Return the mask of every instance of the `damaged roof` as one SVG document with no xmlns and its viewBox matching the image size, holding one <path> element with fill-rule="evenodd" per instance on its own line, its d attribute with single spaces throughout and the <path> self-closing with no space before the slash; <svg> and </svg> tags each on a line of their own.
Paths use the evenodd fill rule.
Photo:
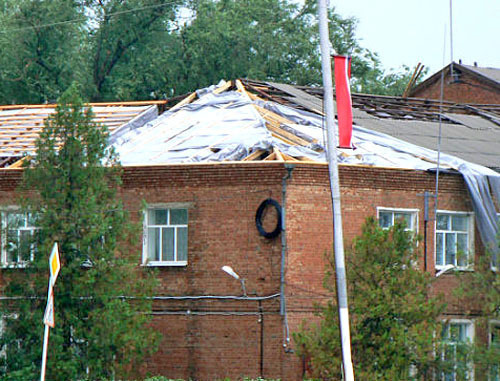
<svg viewBox="0 0 500 381">
<path fill-rule="evenodd" d="M 323 92 L 321 88 L 300 86 L 244 79 L 233 81 L 223 81 L 218 85 L 178 98 L 179 102 L 158 117 L 158 107 L 164 108 L 174 102 L 163 101 L 92 104 L 96 121 L 107 125 L 111 132 L 111 142 L 116 148 L 124 165 L 263 160 L 325 162 L 323 118 Z M 338 154 L 341 163 L 404 168 L 426 169 L 437 166 L 433 156 L 438 145 L 439 125 L 442 131 L 441 146 L 442 152 L 473 163 L 500 170 L 500 105 L 464 105 L 430 100 L 359 94 L 352 94 L 354 127 L 353 142 L 357 148 L 353 150 L 339 149 Z M 21 156 L 33 153 L 35 141 L 46 117 L 54 111 L 54 105 L 31 105 L 25 106 L 0 106 L 0 166 L 15 165 Z M 421 156 L 414 153 L 419 147 L 433 151 Z M 394 149 L 408 143 L 405 149 Z"/>
<path fill-rule="evenodd" d="M 353 114 L 354 124 L 373 131 L 386 134 L 412 144 L 437 151 L 439 131 L 441 125 L 441 151 L 467 161 L 488 167 L 500 171 L 500 105 L 457 104 L 452 102 L 412 98 L 358 94 L 352 94 Z M 258 92 L 261 97 L 292 107 L 296 107 L 318 114 L 323 113 L 323 88 L 316 88 L 247 80 L 243 81 L 249 89 Z"/>
<path fill-rule="evenodd" d="M 44 104 L 40 105 L 8 105 L 0 106 L 0 167 L 6 167 L 15 164 L 22 157 L 33 153 L 35 146 L 35 142 L 44 124 L 45 119 L 55 112 L 56 104 Z M 145 123 L 158 115 L 158 106 L 164 105 L 167 101 L 146 101 L 144 102 L 129 102 L 95 103 L 87 104 L 92 108 L 95 122 L 105 124 L 111 133 L 116 129 L 130 123 Z"/>
</svg>

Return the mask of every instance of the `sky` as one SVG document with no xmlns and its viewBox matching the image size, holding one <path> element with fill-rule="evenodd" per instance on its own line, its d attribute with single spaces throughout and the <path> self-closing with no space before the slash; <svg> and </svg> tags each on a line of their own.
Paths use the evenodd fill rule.
<svg viewBox="0 0 500 381">
<path fill-rule="evenodd" d="M 330 0 L 330 3 L 342 17 L 353 16 L 358 19 L 357 36 L 362 46 L 378 53 L 384 69 L 399 69 L 403 64 L 413 68 L 420 62 L 429 68 L 428 76 L 436 72 L 451 61 L 450 40 L 450 0 Z M 500 0 L 453 0 L 452 8 L 453 22 L 453 61 L 458 62 L 461 58 L 463 64 L 472 65 L 477 62 L 478 66 L 500 68 Z"/>
</svg>

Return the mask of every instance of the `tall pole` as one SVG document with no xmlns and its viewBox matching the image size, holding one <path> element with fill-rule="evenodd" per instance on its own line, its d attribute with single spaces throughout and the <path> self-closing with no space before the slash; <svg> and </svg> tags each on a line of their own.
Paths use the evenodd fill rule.
<svg viewBox="0 0 500 381">
<path fill-rule="evenodd" d="M 42 356 L 42 363 L 41 368 L 40 381 L 45 381 L 47 354 L 49 334 L 49 325 L 44 323 L 45 328 L 44 331 L 43 347 Z M 53 309 L 53 288 L 52 279 L 49 279 L 48 291 L 47 304 L 47 310 Z M 46 315 L 48 316 L 51 314 L 46 312 Z M 44 318 L 45 321 L 45 315 Z"/>
<path fill-rule="evenodd" d="M 41 371 L 40 381 L 44 381 L 45 379 L 46 368 L 47 352 L 49 333 L 49 326 L 45 325 L 44 335 L 43 348 L 42 360 Z"/>
<path fill-rule="evenodd" d="M 319 25 L 322 71 L 327 134 L 327 155 L 329 167 L 330 184 L 332 197 L 333 214 L 334 234 L 335 267 L 337 283 L 337 292 L 343 367 L 344 377 L 345 381 L 354 381 L 354 375 L 351 354 L 350 334 L 346 279 L 343 239 L 338 164 L 336 152 L 337 140 L 334 130 L 335 126 L 334 120 L 335 116 L 335 112 L 333 100 L 333 92 L 328 24 L 328 13 L 326 0 L 318 0 L 319 16 Z"/>
</svg>

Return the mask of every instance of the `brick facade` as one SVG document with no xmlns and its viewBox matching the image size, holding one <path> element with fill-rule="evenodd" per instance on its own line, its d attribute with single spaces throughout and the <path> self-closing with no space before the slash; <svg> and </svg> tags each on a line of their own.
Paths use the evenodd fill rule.
<svg viewBox="0 0 500 381">
<path fill-rule="evenodd" d="M 287 380 L 302 379 L 303 363 L 293 352 L 293 340 L 287 345 L 283 317 L 280 313 L 280 294 L 282 235 L 286 234 L 285 290 L 287 315 L 290 332 L 296 331 L 303 320 L 313 318 L 314 304 L 324 302 L 333 296 L 326 294 L 322 284 L 326 263 L 324 255 L 332 250 L 332 215 L 328 171 L 326 165 L 298 163 L 285 181 L 287 170 L 281 162 L 251 162 L 247 163 L 193 164 L 125 168 L 120 193 L 132 219 L 139 222 L 142 217 L 143 201 L 148 204 L 181 202 L 189 206 L 188 266 L 157 268 L 161 284 L 154 307 L 153 325 L 164 335 L 159 352 L 144 365 L 144 373 L 160 374 L 173 378 L 211 380 L 227 377 L 237 379 L 243 376 L 277 378 Z M 343 213 L 344 236 L 347 244 L 358 234 L 366 217 L 376 215 L 378 207 L 418 209 L 418 232 L 424 234 L 424 191 L 435 192 L 435 174 L 421 171 L 388 169 L 357 166 L 341 166 L 340 173 Z M 276 238 L 268 239 L 259 235 L 255 225 L 255 212 L 263 200 L 272 198 L 282 204 L 284 180 L 286 184 L 286 231 Z M 440 178 L 439 209 L 457 211 L 473 211 L 462 176 L 444 173 Z M 0 179 L 0 206 L 16 203 L 14 191 L 21 171 L 3 170 Z M 427 270 L 434 273 L 434 204 L 430 201 L 430 220 L 428 228 Z M 229 265 L 245 279 L 249 298 L 239 298 L 242 294 L 240 283 L 220 270 L 223 265 Z M 453 276 L 443 275 L 432 292 L 449 292 L 456 280 Z M 461 314 L 457 303 L 452 303 L 450 313 Z M 142 249 L 139 244 L 134 250 L 140 263 Z M 423 270 L 424 262 L 421 257 L 420 265 Z"/>
</svg>

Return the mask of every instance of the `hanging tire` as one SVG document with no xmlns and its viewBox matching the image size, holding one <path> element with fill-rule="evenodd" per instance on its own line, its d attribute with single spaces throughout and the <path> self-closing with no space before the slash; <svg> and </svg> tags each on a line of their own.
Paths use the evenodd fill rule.
<svg viewBox="0 0 500 381">
<path fill-rule="evenodd" d="M 261 203 L 258 208 L 256 214 L 255 220 L 257 229 L 260 235 L 264 237 L 269 239 L 274 238 L 279 235 L 282 229 L 282 220 L 281 207 L 279 203 L 274 199 L 268 198 Z M 271 231 L 267 231 L 263 228 L 262 221 L 263 214 L 265 210 L 268 206 L 274 208 L 277 214 L 277 218 L 276 227 Z"/>
</svg>

